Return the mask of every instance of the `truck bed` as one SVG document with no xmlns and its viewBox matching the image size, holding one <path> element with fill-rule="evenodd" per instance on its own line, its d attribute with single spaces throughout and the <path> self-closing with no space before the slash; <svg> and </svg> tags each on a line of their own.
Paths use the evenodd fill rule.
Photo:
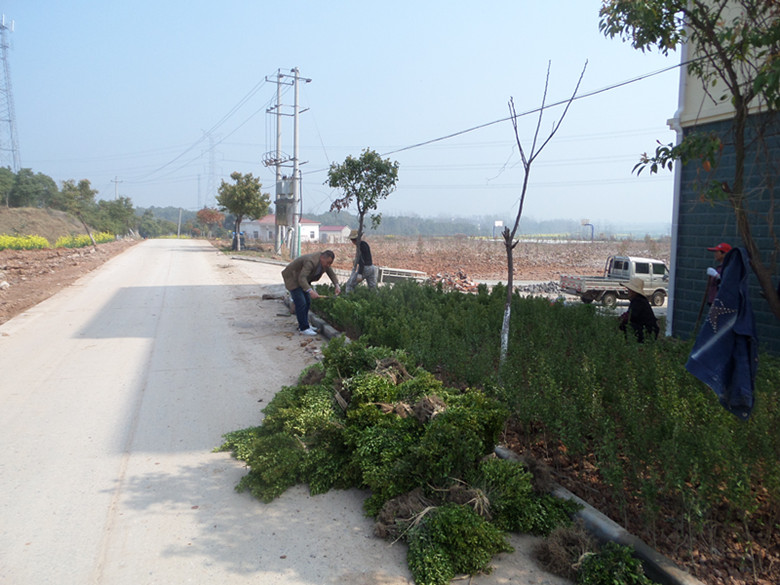
<svg viewBox="0 0 780 585">
<path fill-rule="evenodd" d="M 561 289 L 569 294 L 580 295 L 588 291 L 597 291 L 620 290 L 622 284 L 626 284 L 627 280 L 615 278 L 598 276 L 561 275 Z"/>
</svg>

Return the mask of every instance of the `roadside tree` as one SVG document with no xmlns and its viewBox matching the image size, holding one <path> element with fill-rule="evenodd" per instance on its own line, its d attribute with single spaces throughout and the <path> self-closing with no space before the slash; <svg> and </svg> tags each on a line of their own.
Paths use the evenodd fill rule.
<svg viewBox="0 0 780 585">
<path fill-rule="evenodd" d="M 203 225 L 207 227 L 209 237 L 211 238 L 214 227 L 221 225 L 225 218 L 224 214 L 218 211 L 217 209 L 205 207 L 197 212 L 197 220 Z"/>
<path fill-rule="evenodd" d="M 398 162 L 383 158 L 376 152 L 366 147 L 359 158 L 348 156 L 342 164 L 332 163 L 328 172 L 328 186 L 343 191 L 343 196 L 331 203 L 330 212 L 345 210 L 354 202 L 357 208 L 358 232 L 356 252 L 353 264 L 353 271 L 357 269 L 366 214 L 377 210 L 379 201 L 388 197 L 395 188 L 398 178 Z M 381 222 L 381 213 L 371 213 L 370 217 L 374 230 Z"/>
<path fill-rule="evenodd" d="M 60 208 L 74 215 L 80 220 L 94 247 L 98 246 L 92 234 L 92 230 L 88 224 L 88 218 L 95 214 L 97 207 L 95 197 L 98 191 L 91 188 L 91 184 L 89 180 L 83 179 L 76 184 L 75 180 L 70 179 L 63 182 L 58 199 L 59 208 Z"/>
<path fill-rule="evenodd" d="M 241 247 L 240 226 L 243 218 L 259 219 L 267 215 L 270 207 L 270 195 L 266 193 L 261 193 L 261 184 L 259 178 L 255 178 L 251 172 L 245 175 L 237 171 L 230 174 L 235 184 L 229 184 L 222 180 L 219 190 L 219 194 L 216 199 L 221 211 L 228 211 L 235 216 L 234 232 L 237 249 Z"/>
<path fill-rule="evenodd" d="M 58 192 L 57 186 L 54 180 L 50 177 L 41 173 L 34 173 L 30 168 L 23 168 L 15 175 L 13 185 L 9 194 L 9 207 L 48 207 Z"/>
<path fill-rule="evenodd" d="M 699 79 L 713 103 L 730 103 L 734 111 L 728 139 L 730 153 L 726 162 L 723 157 L 724 139 L 716 134 L 691 131 L 677 144 L 659 145 L 652 156 L 644 155 L 634 169 L 638 173 L 647 168 L 651 174 L 672 168 L 674 161 L 683 164 L 700 163 L 707 178 L 700 187 L 700 198 L 711 203 L 726 202 L 733 211 L 737 228 L 764 296 L 774 316 L 780 319 L 780 298 L 772 282 L 772 271 L 763 261 L 754 237 L 752 203 L 757 194 L 746 192 L 745 183 L 750 172 L 761 165 L 765 169 L 761 189 L 773 208 L 777 166 L 768 147 L 780 104 L 780 8 L 776 0 L 624 0 L 605 0 L 600 11 L 600 28 L 607 37 L 619 37 L 643 52 L 657 48 L 663 55 L 685 43 L 692 49 L 687 64 L 689 74 Z M 765 228 L 773 230 L 773 214 L 768 214 Z M 727 166 L 731 170 L 715 175 L 718 165 Z M 776 243 L 771 258 L 780 254 L 780 243 Z M 723 181 L 723 173 L 730 175 Z"/>
<path fill-rule="evenodd" d="M 119 197 L 110 201 L 102 200 L 98 201 L 97 206 L 97 219 L 94 227 L 101 231 L 107 231 L 114 234 L 123 235 L 129 233 L 133 228 L 137 221 L 131 199 L 127 197 Z"/>
</svg>

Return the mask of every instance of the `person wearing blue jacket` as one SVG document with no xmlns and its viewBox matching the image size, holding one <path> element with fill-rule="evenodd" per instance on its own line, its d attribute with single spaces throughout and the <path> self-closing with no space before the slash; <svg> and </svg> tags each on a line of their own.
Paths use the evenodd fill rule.
<svg viewBox="0 0 780 585">
<path fill-rule="evenodd" d="M 748 420 L 754 405 L 754 386 L 758 360 L 758 344 L 753 313 L 748 291 L 748 278 L 750 273 L 749 258 L 745 248 L 733 248 L 725 255 L 718 290 L 686 364 L 686 369 L 714 391 L 722 406 L 742 420 Z"/>
</svg>

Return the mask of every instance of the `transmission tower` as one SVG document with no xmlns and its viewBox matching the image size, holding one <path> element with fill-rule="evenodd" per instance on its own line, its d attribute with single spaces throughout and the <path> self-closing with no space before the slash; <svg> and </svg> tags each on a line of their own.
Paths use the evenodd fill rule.
<svg viewBox="0 0 780 585">
<path fill-rule="evenodd" d="M 0 46 L 2 58 L 3 72 L 0 82 L 0 124 L 2 128 L 0 132 L 0 166 L 7 166 L 17 174 L 21 166 L 16 126 L 16 120 L 8 54 L 9 46 L 8 33 L 13 32 L 14 22 L 6 23 L 5 14 L 0 21 Z"/>
</svg>

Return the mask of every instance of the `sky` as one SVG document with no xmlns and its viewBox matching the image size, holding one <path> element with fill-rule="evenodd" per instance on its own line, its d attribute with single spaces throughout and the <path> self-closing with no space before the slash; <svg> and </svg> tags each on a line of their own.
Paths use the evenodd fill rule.
<svg viewBox="0 0 780 585">
<path fill-rule="evenodd" d="M 128 196 L 136 207 L 173 206 L 195 211 L 215 204 L 216 188 L 235 171 L 254 174 L 274 199 L 275 169 L 261 163 L 276 147 L 276 117 L 266 111 L 275 104 L 278 72 L 289 76 L 296 67 L 303 80 L 299 84 L 299 153 L 304 213 L 325 213 L 340 194 L 326 185 L 328 167 L 369 148 L 400 164 L 397 188 L 378 208 L 384 214 L 429 217 L 516 216 L 525 175 L 509 114 L 510 97 L 519 115 L 518 132 L 523 150 L 530 156 L 538 123 L 537 156 L 531 165 L 523 216 L 538 221 L 556 219 L 587 220 L 601 229 L 648 223 L 671 223 L 673 188 L 672 173 L 638 176 L 631 172 L 641 154 L 676 139 L 666 123 L 678 108 L 679 56 L 642 53 L 621 40 L 605 38 L 599 30 L 599 0 L 406 1 L 378 2 L 333 0 L 292 2 L 173 0 L 5 0 L 0 8 L 10 26 L 8 57 L 21 166 L 51 176 L 55 181 L 88 179 L 102 200 Z M 293 155 L 293 117 L 287 114 L 281 120 L 282 152 Z M 538 109 L 545 96 L 548 106 L 570 98 L 582 73 L 578 96 L 563 118 L 563 106 L 548 107 L 539 123 Z M 283 112 L 292 114 L 295 95 L 290 85 L 284 85 Z M 559 122 L 559 129 L 540 152 L 538 148 Z M 0 124 L 0 137 L 7 143 L 10 128 Z M 0 165 L 11 166 L 8 151 Z"/>
</svg>

